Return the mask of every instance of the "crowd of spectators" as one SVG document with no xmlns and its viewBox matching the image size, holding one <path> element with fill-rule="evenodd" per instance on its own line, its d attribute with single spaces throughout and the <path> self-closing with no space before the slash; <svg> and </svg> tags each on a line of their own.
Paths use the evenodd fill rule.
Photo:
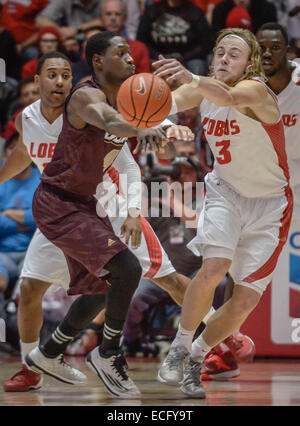
<svg viewBox="0 0 300 426">
<path fill-rule="evenodd" d="M 6 127 L 14 114 L 22 105 L 16 105 L 20 90 L 20 82 L 27 77 L 34 76 L 37 62 L 42 54 L 56 50 L 61 51 L 67 55 L 73 64 L 73 85 L 90 75 L 84 57 L 84 49 L 86 42 L 96 31 L 111 30 L 119 33 L 127 39 L 136 65 L 136 72 L 150 72 L 152 62 L 161 54 L 167 57 L 175 57 L 181 61 L 195 74 L 204 74 L 208 72 L 213 44 L 219 30 L 225 27 L 245 27 L 255 32 L 263 23 L 278 21 L 286 25 L 296 57 L 300 46 L 299 22 L 300 16 L 300 4 L 299 0 L 233 0 L 49 0 L 0 0 L 0 57 L 4 59 L 6 64 L 6 84 L 1 84 L 0 95 L 0 136 L 7 138 Z"/>
<path fill-rule="evenodd" d="M 43 54 L 54 51 L 62 51 L 72 62 L 73 85 L 90 76 L 84 53 L 87 40 L 96 33 L 105 30 L 113 31 L 123 36 L 129 44 L 136 67 L 136 73 L 151 71 L 151 64 L 161 54 L 169 58 L 176 58 L 195 74 L 204 75 L 208 73 L 213 45 L 219 31 L 226 27 L 244 27 L 256 32 L 261 25 L 267 22 L 279 22 L 287 28 L 294 58 L 300 56 L 300 0 L 100 0 L 0 0 L 0 58 L 4 58 L 6 65 L 6 81 L 0 83 L 0 150 L 7 154 L 7 149 L 16 141 L 15 117 L 22 109 L 40 97 L 34 82 L 34 77 L 38 60 Z M 17 191 L 16 186 L 26 185 L 32 177 L 32 193 L 34 192 L 37 174 L 30 168 L 23 177 L 18 177 L 12 182 L 0 186 L 0 216 L 2 221 L 10 224 L 15 233 L 14 239 L 21 242 L 19 247 L 4 246 L 2 233 L 0 237 L 0 295 L 8 287 L 9 274 L 1 262 L 3 251 L 13 259 L 21 259 L 15 267 L 17 275 L 23 255 L 35 225 L 29 221 L 20 223 L 6 213 L 16 208 L 22 211 L 30 206 L 14 206 L 7 197 L 9 190 Z M 193 146 L 184 146 L 183 152 L 190 149 L 204 171 L 209 170 L 213 164 L 213 158 L 210 150 L 202 135 L 201 121 L 198 109 L 194 109 L 178 115 L 175 120 L 180 124 L 189 126 L 195 132 L 195 141 Z M 147 306 L 143 302 L 149 292 L 150 282 L 144 281 L 134 298 L 133 306 L 127 327 L 128 342 L 137 340 L 138 328 L 132 331 L 139 313 L 134 313 L 135 308 L 141 311 L 140 306 Z M 169 241 L 169 226 L 159 221 L 152 224 L 166 246 L 166 250 L 172 258 L 172 245 Z M 185 273 L 190 276 L 199 266 L 199 259 L 191 259 L 191 267 Z M 184 230 L 182 245 L 190 236 L 189 231 Z M 160 289 L 156 289 L 157 297 L 164 299 Z M 178 223 L 173 225 L 179 229 L 184 224 Z M 187 151 L 183 156 L 190 157 Z M 27 202 L 31 196 L 29 191 Z M 24 215 L 29 218 L 30 213 Z"/>
</svg>

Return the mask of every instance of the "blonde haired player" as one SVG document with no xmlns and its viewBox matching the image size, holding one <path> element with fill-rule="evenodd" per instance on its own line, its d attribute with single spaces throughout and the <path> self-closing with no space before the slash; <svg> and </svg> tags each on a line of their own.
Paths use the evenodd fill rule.
<svg viewBox="0 0 300 426">
<path fill-rule="evenodd" d="M 194 76 L 176 61 L 162 58 L 155 64 L 157 74 L 170 83 L 176 82 L 182 85 L 173 94 L 173 111 L 180 111 L 199 105 L 205 134 L 215 157 L 214 170 L 206 176 L 206 196 L 204 208 L 199 218 L 197 235 L 190 245 L 192 251 L 203 254 L 203 265 L 186 292 L 183 305 L 180 327 L 167 357 L 160 368 L 158 377 L 164 384 L 178 384 L 183 380 L 181 391 L 190 397 L 205 398 L 205 393 L 200 380 L 201 365 L 209 350 L 239 328 L 258 303 L 264 290 L 270 281 L 279 255 L 288 235 L 293 206 L 293 198 L 289 183 L 289 170 L 286 157 L 284 132 L 276 97 L 266 85 L 260 59 L 260 49 L 253 34 L 244 29 L 226 29 L 220 33 L 216 43 L 212 65 L 212 77 L 202 77 Z M 232 298 L 211 316 L 203 333 L 192 345 L 193 335 L 200 322 L 210 309 L 216 286 L 229 270 L 235 284 Z M 185 369 L 183 363 L 191 355 Z"/>
</svg>

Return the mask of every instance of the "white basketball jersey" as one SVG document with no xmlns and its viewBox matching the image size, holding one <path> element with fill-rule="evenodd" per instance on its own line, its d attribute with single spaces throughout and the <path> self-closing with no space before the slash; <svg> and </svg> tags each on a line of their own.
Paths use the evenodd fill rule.
<svg viewBox="0 0 300 426">
<path fill-rule="evenodd" d="M 22 111 L 22 120 L 23 140 L 25 145 L 32 160 L 37 166 L 41 173 L 47 164 L 50 162 L 54 152 L 58 137 L 62 129 L 63 117 L 62 113 L 51 125 L 42 114 L 40 109 L 42 101 L 38 100 L 27 107 Z"/>
<path fill-rule="evenodd" d="M 241 113 L 232 107 L 220 107 L 204 98 L 200 108 L 204 132 L 215 158 L 213 175 L 223 180 L 242 196 L 250 198 L 256 197 L 263 198 L 270 198 L 284 195 L 289 179 L 289 172 L 285 148 L 284 132 L 281 120 L 276 125 L 265 125 Z"/>
<path fill-rule="evenodd" d="M 279 105 L 283 120 L 286 143 L 286 149 L 290 173 L 291 184 L 294 194 L 294 203 L 300 205 L 300 86 L 296 85 L 292 80 L 289 84 L 278 96 Z"/>
</svg>

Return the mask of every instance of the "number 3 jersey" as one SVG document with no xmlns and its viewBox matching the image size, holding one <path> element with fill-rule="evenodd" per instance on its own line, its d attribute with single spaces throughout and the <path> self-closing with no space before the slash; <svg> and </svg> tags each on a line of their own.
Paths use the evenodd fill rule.
<svg viewBox="0 0 300 426">
<path fill-rule="evenodd" d="M 204 98 L 200 107 L 203 130 L 215 158 L 214 168 L 212 172 L 214 177 L 221 179 L 231 186 L 237 193 L 248 198 L 270 198 L 282 196 L 289 181 L 289 171 L 285 146 L 285 139 L 282 119 L 275 124 L 269 125 L 255 120 L 241 113 L 232 107 L 220 107 Z"/>
</svg>

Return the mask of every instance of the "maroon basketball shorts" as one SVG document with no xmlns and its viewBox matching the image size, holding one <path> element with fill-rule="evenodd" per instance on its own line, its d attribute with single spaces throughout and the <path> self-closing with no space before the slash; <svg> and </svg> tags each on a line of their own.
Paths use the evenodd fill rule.
<svg viewBox="0 0 300 426">
<path fill-rule="evenodd" d="M 39 229 L 50 241 L 62 250 L 66 258 L 70 275 L 69 295 L 82 294 L 102 294 L 107 292 L 109 284 L 104 278 L 99 278 L 105 265 L 116 255 L 127 248 L 115 234 L 108 217 L 101 218 L 96 215 L 96 199 L 85 202 L 81 201 L 59 189 L 41 182 L 35 193 L 32 207 L 34 218 Z"/>
</svg>

